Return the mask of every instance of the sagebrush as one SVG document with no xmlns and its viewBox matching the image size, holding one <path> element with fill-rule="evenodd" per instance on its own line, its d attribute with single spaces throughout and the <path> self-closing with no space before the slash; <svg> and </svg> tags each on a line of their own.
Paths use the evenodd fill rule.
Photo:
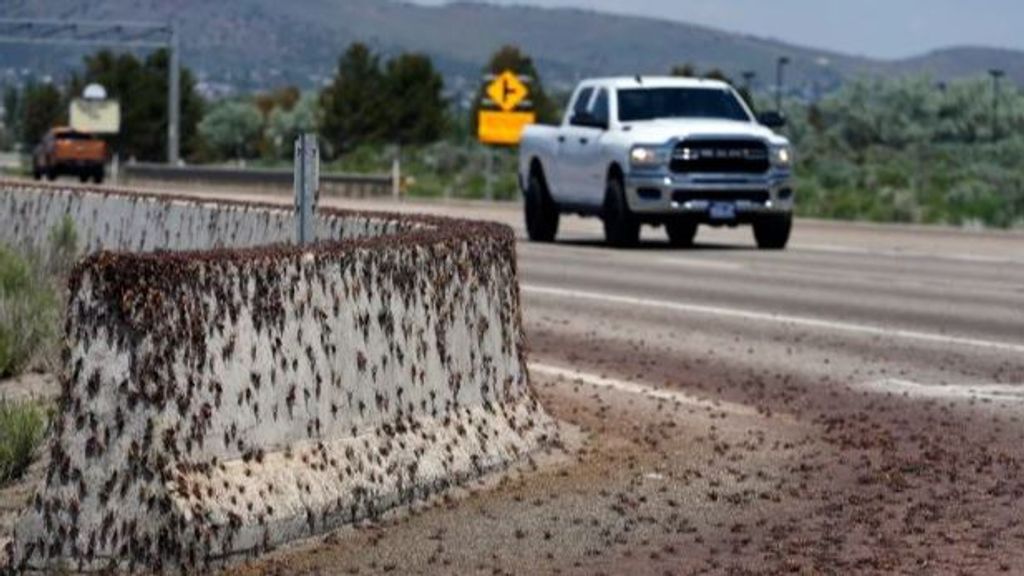
<svg viewBox="0 0 1024 576">
<path fill-rule="evenodd" d="M 0 485 L 19 478 L 32 462 L 37 449 L 44 438 L 47 420 L 45 411 L 38 403 L 30 402 L 16 404 L 0 399 Z"/>
</svg>

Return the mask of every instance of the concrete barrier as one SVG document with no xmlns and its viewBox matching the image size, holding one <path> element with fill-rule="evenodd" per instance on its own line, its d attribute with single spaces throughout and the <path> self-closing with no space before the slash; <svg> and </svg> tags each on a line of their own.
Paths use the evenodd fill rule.
<svg viewBox="0 0 1024 576">
<path fill-rule="evenodd" d="M 318 227 L 337 238 L 305 251 L 282 244 L 260 246 L 261 241 L 284 242 L 293 231 L 290 212 L 273 206 L 230 204 L 0 182 L 1 240 L 38 244 L 46 224 L 71 213 L 92 250 L 218 247 L 188 252 L 94 252 L 78 265 L 70 284 L 62 394 L 54 424 L 45 481 L 21 520 L 8 551 L 11 567 L 32 569 L 192 571 L 260 553 L 293 539 L 316 534 L 428 496 L 511 462 L 552 441 L 558 431 L 534 399 L 526 374 L 513 234 L 501 225 L 420 217 L 323 211 Z"/>
</svg>

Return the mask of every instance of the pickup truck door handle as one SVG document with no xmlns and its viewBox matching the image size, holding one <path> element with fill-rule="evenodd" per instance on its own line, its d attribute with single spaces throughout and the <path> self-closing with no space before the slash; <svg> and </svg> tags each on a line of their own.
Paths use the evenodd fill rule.
<svg viewBox="0 0 1024 576">
<path fill-rule="evenodd" d="M 579 143 L 583 145 L 584 145 L 588 144 L 589 140 L 588 138 L 582 137 L 580 138 L 579 139 Z"/>
<path fill-rule="evenodd" d="M 563 135 L 559 135 L 557 139 L 559 143 L 564 143 L 566 139 L 567 138 Z"/>
</svg>

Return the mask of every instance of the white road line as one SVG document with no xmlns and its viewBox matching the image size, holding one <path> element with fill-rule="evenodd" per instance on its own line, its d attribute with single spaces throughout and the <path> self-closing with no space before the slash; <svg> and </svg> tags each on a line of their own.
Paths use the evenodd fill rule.
<svg viewBox="0 0 1024 576">
<path fill-rule="evenodd" d="M 683 393 L 654 387 L 618 379 L 606 377 L 551 365 L 540 363 L 532 362 L 527 365 L 532 373 L 581 382 L 599 388 L 605 388 L 658 400 L 662 400 L 701 407 L 738 413 L 755 414 L 755 410 L 747 406 L 728 402 L 720 402 L 702 399 Z"/>
<path fill-rule="evenodd" d="M 862 384 L 861 387 L 876 392 L 882 391 L 918 397 L 977 399 L 1000 401 L 1024 402 L 1024 385 L 996 384 L 930 385 L 903 379 L 885 379 Z"/>
<path fill-rule="evenodd" d="M 799 250 L 834 253 L 893 257 L 928 258 L 953 261 L 990 264 L 1009 263 L 1020 263 L 1024 261 L 1008 257 L 1001 257 L 962 253 L 935 253 L 913 250 L 883 249 L 875 250 L 859 247 L 824 244 L 811 244 L 795 243 L 791 247 Z"/>
<path fill-rule="evenodd" d="M 714 270 L 727 270 L 732 271 L 744 269 L 744 265 L 739 263 L 714 261 L 693 258 L 675 257 L 661 257 L 656 260 L 657 262 L 669 265 L 682 267 L 699 268 Z"/>
<path fill-rule="evenodd" d="M 641 258 L 646 254 L 634 252 L 610 251 L 603 248 L 582 248 L 559 246 L 554 250 L 547 248 L 538 251 L 532 250 L 537 244 L 524 244 L 518 248 L 521 253 L 531 252 L 535 257 L 554 259 L 563 257 L 567 254 L 574 254 L 595 261 L 605 262 L 609 259 L 635 264 L 643 264 L 647 262 Z M 741 270 L 748 267 L 744 263 L 720 261 L 693 257 L 671 256 L 661 256 L 652 258 L 651 262 L 675 266 L 714 270 L 725 270 L 730 271 Z"/>
<path fill-rule="evenodd" d="M 683 313 L 709 315 L 755 321 L 781 323 L 819 329 L 903 339 L 942 344 L 974 347 L 1018 353 L 1024 353 L 1024 344 L 946 335 L 944 334 L 887 328 L 877 326 L 773 313 L 766 313 L 706 305 L 691 304 L 669 301 L 576 290 L 571 290 L 553 287 L 524 284 L 521 288 L 524 293 L 552 296 L 567 299 L 595 301 L 639 307 L 663 309 Z"/>
</svg>

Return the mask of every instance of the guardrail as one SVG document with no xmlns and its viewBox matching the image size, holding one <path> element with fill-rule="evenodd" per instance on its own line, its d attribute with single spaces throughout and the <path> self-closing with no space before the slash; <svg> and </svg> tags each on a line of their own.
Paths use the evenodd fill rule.
<svg viewBox="0 0 1024 576">
<path fill-rule="evenodd" d="M 141 185 L 158 187 L 169 184 L 179 185 L 183 184 L 221 187 L 244 188 L 248 191 L 259 192 L 292 192 L 294 176 L 292 170 L 263 169 L 203 166 L 174 166 L 152 163 L 128 163 L 121 166 L 117 176 L 119 184 L 137 186 Z M 402 179 L 397 165 L 391 174 L 368 174 L 324 173 L 320 175 L 321 195 L 343 197 L 363 197 L 400 196 Z"/>
</svg>

